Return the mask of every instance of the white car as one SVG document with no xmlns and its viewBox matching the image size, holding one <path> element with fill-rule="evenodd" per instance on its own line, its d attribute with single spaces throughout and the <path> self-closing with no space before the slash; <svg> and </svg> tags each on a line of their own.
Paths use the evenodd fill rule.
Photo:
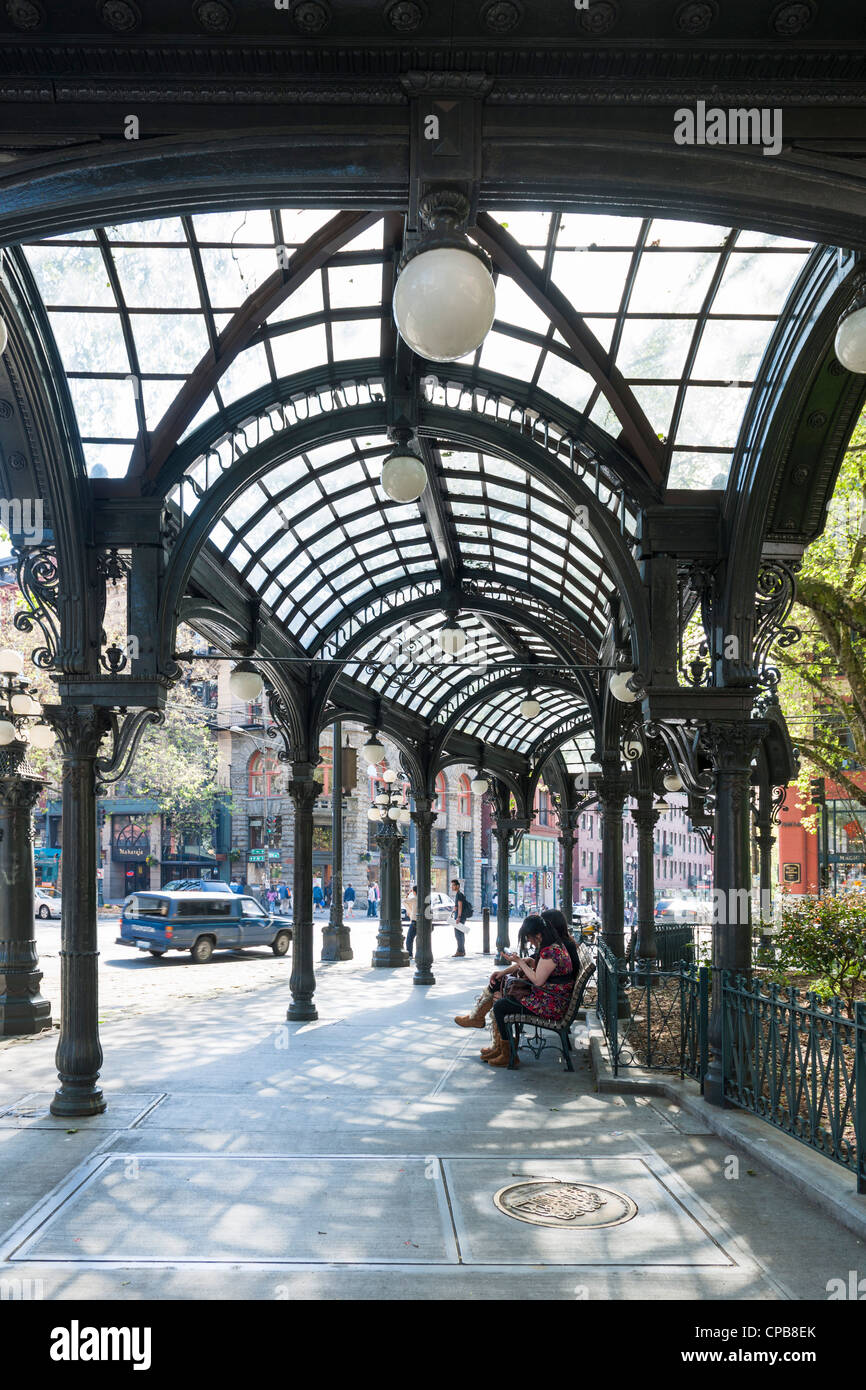
<svg viewBox="0 0 866 1390">
<path fill-rule="evenodd" d="M 431 920 L 433 925 L 454 925 L 454 901 L 447 895 L 440 892 L 432 892 L 431 897 Z"/>
<path fill-rule="evenodd" d="M 37 887 L 34 892 L 34 907 L 35 915 L 41 919 L 48 919 L 52 917 L 61 918 L 61 898 L 57 896 L 50 896 L 41 889 Z"/>
</svg>

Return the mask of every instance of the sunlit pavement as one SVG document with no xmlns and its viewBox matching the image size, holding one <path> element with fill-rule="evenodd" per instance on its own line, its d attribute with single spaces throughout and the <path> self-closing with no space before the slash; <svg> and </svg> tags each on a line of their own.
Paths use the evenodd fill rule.
<svg viewBox="0 0 866 1390">
<path fill-rule="evenodd" d="M 596 1094 L 582 1047 L 569 1074 L 552 1049 L 512 1071 L 487 1067 L 477 1056 L 488 1035 L 452 1023 L 489 974 L 492 958 L 480 955 L 480 925 L 470 933 L 467 958 L 452 960 L 453 932 L 436 930 L 433 943 L 449 955 L 435 964 L 436 986 L 414 987 L 412 969 L 374 970 L 369 966 L 379 922 L 355 917 L 351 924 L 355 960 L 318 966 L 317 1022 L 286 1024 L 291 961 L 257 950 L 195 966 L 184 953 L 158 960 L 116 945 L 117 920 L 100 923 L 104 1116 L 70 1121 L 50 1117 L 56 1034 L 0 1045 L 0 1279 L 40 1279 L 44 1298 L 371 1298 L 741 1299 L 826 1298 L 826 1283 L 864 1265 L 863 1244 L 798 1198 L 796 1214 L 784 1183 L 742 1158 L 667 1101 L 658 1098 Z M 493 1196 L 510 1183 L 541 1178 L 594 1185 L 630 1197 L 638 1213 L 623 1224 L 591 1230 L 533 1226 L 497 1210 Z M 57 1007 L 59 925 L 39 923 L 45 993 Z"/>
</svg>

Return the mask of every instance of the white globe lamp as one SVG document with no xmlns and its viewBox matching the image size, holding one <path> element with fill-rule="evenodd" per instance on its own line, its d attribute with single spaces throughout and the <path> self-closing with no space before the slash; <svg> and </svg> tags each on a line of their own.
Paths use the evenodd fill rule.
<svg viewBox="0 0 866 1390">
<path fill-rule="evenodd" d="M 470 213 L 469 201 L 461 194 L 441 189 L 423 199 L 420 208 L 421 221 L 430 231 L 402 260 L 393 300 L 393 314 L 400 334 L 412 351 L 427 360 L 442 362 L 455 361 L 475 351 L 488 335 L 495 317 L 496 299 L 489 258 L 481 248 L 471 242 L 462 229 Z"/>
<path fill-rule="evenodd" d="M 665 776 L 663 780 L 664 786 L 667 791 L 674 793 L 681 791 L 683 788 L 683 782 L 677 774 L 673 773 Z"/>
<path fill-rule="evenodd" d="M 465 631 L 454 621 L 450 621 L 438 632 L 438 642 L 443 652 L 450 656 L 458 656 L 465 650 L 467 638 Z"/>
<path fill-rule="evenodd" d="M 381 762 L 385 755 L 385 748 L 378 740 L 375 734 L 372 734 L 370 740 L 362 747 L 361 752 L 362 757 L 368 764 L 377 765 Z"/>
<path fill-rule="evenodd" d="M 528 720 L 533 720 L 537 718 L 541 710 L 540 702 L 534 696 L 530 696 L 521 701 L 520 707 L 520 712 L 523 719 Z"/>
<path fill-rule="evenodd" d="M 56 739 L 55 735 L 51 727 L 43 723 L 37 723 L 32 728 L 30 732 L 30 740 L 33 747 L 40 750 L 47 750 L 54 746 Z"/>
<path fill-rule="evenodd" d="M 472 793 L 479 796 L 483 796 L 487 791 L 489 787 L 489 780 L 480 774 L 472 779 L 470 786 Z"/>
<path fill-rule="evenodd" d="M 418 454 L 406 445 L 402 443 L 384 460 L 381 475 L 381 483 L 383 490 L 392 501 L 403 504 L 415 503 L 424 492 L 428 479 L 425 464 Z"/>
<path fill-rule="evenodd" d="M 22 655 L 13 649 L 5 648 L 7 649 L 0 649 L 0 674 L 5 675 L 19 675 L 23 672 L 24 660 Z"/>
<path fill-rule="evenodd" d="M 14 741 L 19 737 L 18 732 L 14 724 L 7 720 L 0 720 L 0 746 L 6 746 Z"/>
<path fill-rule="evenodd" d="M 264 688 L 264 683 L 262 677 L 249 662 L 245 661 L 238 664 L 231 673 L 230 680 L 230 690 L 234 698 L 244 703 L 255 702 L 261 694 Z"/>
<path fill-rule="evenodd" d="M 866 286 L 860 290 L 856 299 L 839 321 L 835 339 L 836 356 L 843 366 L 853 373 L 866 374 Z"/>
</svg>

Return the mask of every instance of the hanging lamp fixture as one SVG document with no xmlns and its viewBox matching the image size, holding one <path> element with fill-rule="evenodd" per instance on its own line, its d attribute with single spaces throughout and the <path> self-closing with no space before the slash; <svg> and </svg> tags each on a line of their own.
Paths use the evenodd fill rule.
<svg viewBox="0 0 866 1390">
<path fill-rule="evenodd" d="M 437 362 L 455 361 L 477 350 L 491 329 L 495 315 L 496 298 L 490 258 L 478 245 L 470 241 L 464 230 L 471 211 L 469 199 L 454 190 L 439 190 L 424 197 L 418 210 L 426 233 L 402 259 L 393 299 L 393 312 L 398 331 L 405 342 L 418 356 Z"/>
</svg>

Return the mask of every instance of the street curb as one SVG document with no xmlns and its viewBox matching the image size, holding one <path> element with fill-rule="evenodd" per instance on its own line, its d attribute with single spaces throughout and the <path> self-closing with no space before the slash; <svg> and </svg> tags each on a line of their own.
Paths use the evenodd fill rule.
<svg viewBox="0 0 866 1390">
<path fill-rule="evenodd" d="M 662 1076 L 636 1067 L 629 1067 L 630 1076 L 615 1076 L 607 1055 L 605 1036 L 594 1012 L 590 1010 L 587 1017 L 587 1034 L 593 1078 L 599 1093 L 659 1096 L 676 1102 L 685 1114 L 704 1123 L 708 1129 L 782 1180 L 806 1200 L 866 1242 L 866 1197 L 857 1195 L 855 1176 L 756 1116 L 734 1109 L 724 1109 L 707 1104 L 701 1097 L 698 1084 L 694 1081 Z"/>
</svg>

